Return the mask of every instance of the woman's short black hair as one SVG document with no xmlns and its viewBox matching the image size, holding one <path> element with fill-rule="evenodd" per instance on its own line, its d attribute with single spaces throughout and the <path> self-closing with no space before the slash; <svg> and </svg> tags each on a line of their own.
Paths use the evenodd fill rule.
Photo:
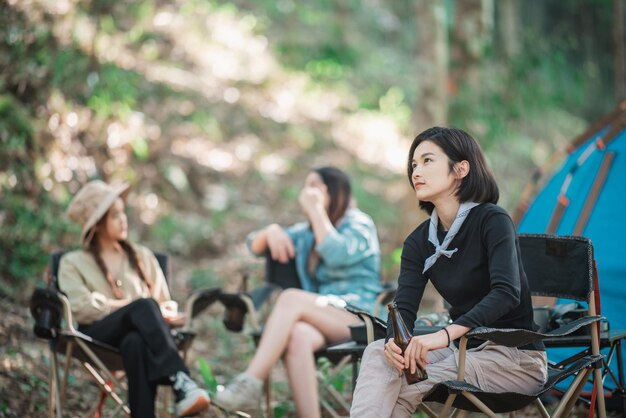
<svg viewBox="0 0 626 418">
<path fill-rule="evenodd" d="M 468 133 L 460 129 L 452 128 L 432 127 L 417 135 L 411 145 L 408 156 L 407 173 L 410 184 L 414 188 L 412 177 L 413 170 L 412 163 L 413 155 L 418 145 L 425 141 L 431 141 L 442 149 L 449 159 L 449 168 L 452 172 L 456 163 L 465 160 L 469 163 L 470 169 L 468 175 L 463 178 L 455 194 L 461 202 L 473 201 L 479 203 L 489 202 L 496 204 L 499 198 L 499 190 L 492 172 L 488 167 L 483 153 L 477 141 Z M 420 208 L 431 214 L 435 206 L 430 202 L 419 201 Z"/>
<path fill-rule="evenodd" d="M 336 224 L 345 214 L 351 202 L 351 186 L 349 176 L 341 170 L 332 166 L 327 166 L 314 169 L 313 172 L 317 173 L 322 179 L 328 190 L 330 198 L 328 213 L 329 218 L 332 224 L 336 226 Z"/>
</svg>

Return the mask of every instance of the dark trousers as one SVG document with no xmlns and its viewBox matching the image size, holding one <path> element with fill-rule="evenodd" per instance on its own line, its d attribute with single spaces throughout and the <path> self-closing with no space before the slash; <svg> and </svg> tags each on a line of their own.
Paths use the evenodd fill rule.
<svg viewBox="0 0 626 418">
<path fill-rule="evenodd" d="M 112 313 L 100 320 L 89 325 L 80 327 L 80 331 L 97 340 L 116 347 L 121 351 L 124 367 L 128 380 L 128 397 L 132 417 L 147 418 L 155 416 L 154 408 L 157 384 L 169 384 L 168 377 L 179 371 L 188 372 L 178 352 L 169 327 L 163 319 L 157 302 L 150 298 L 136 300 Z"/>
</svg>

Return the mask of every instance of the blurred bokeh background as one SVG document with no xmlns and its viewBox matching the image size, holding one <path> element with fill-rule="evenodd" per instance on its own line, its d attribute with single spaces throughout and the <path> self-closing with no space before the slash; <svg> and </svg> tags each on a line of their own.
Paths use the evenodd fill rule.
<svg viewBox="0 0 626 418">
<path fill-rule="evenodd" d="M 252 281 L 261 280 L 260 263 L 248 255 L 244 245 L 245 234 L 272 221 L 287 224 L 302 219 L 296 198 L 308 168 L 333 163 L 352 175 L 357 202 L 377 223 L 384 255 L 384 280 L 395 281 L 402 239 L 423 219 L 405 176 L 406 153 L 413 136 L 432 125 L 456 126 L 472 133 L 484 147 L 501 188 L 501 205 L 512 213 L 524 185 L 538 166 L 626 95 L 624 0 L 323 0 L 303 2 L 292 0 L 89 0 L 0 0 L 0 297 L 24 305 L 34 286 L 43 284 L 48 254 L 54 249 L 76 247 L 79 229 L 66 220 L 63 213 L 72 194 L 90 178 L 132 183 L 129 204 L 132 238 L 173 255 L 173 294 L 181 301 L 193 289 L 209 286 L 239 287 L 242 275 L 251 272 Z"/>
</svg>

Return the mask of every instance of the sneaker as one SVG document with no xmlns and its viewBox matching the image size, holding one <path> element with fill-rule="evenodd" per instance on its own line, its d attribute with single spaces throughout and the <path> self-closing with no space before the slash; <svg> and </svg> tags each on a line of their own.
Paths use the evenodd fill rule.
<svg viewBox="0 0 626 418">
<path fill-rule="evenodd" d="M 210 404 L 210 399 L 208 393 L 202 389 L 183 371 L 179 371 L 175 375 L 171 377 L 172 383 L 172 387 L 176 401 L 176 413 L 178 417 L 187 417 L 195 415 L 204 410 L 207 409 Z"/>
<path fill-rule="evenodd" d="M 259 410 L 263 387 L 263 382 L 255 377 L 242 373 L 237 376 L 223 391 L 217 393 L 214 400 L 214 404 L 223 409 L 229 411 L 241 411 L 253 414 Z"/>
</svg>

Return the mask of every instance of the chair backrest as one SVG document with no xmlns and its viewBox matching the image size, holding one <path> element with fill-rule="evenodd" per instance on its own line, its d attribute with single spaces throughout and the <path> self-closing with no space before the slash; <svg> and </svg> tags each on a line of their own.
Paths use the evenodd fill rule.
<svg viewBox="0 0 626 418">
<path fill-rule="evenodd" d="M 50 256 L 49 273 L 49 282 L 52 287 L 57 290 L 61 290 L 58 283 L 58 273 L 61 257 L 68 251 L 62 250 L 53 252 Z"/>
<path fill-rule="evenodd" d="M 265 281 L 269 284 L 277 286 L 284 289 L 287 288 L 302 288 L 301 283 L 296 269 L 295 258 L 290 259 L 287 263 L 282 263 L 272 258 L 269 253 L 266 254 L 265 271 Z"/>
<path fill-rule="evenodd" d="M 558 236 L 543 234 L 519 234 L 519 242 L 523 266 L 528 280 L 531 293 L 538 296 L 547 296 L 584 301 L 588 301 L 591 293 L 594 288 L 594 260 L 592 243 L 588 238 L 577 236 Z"/>
</svg>

